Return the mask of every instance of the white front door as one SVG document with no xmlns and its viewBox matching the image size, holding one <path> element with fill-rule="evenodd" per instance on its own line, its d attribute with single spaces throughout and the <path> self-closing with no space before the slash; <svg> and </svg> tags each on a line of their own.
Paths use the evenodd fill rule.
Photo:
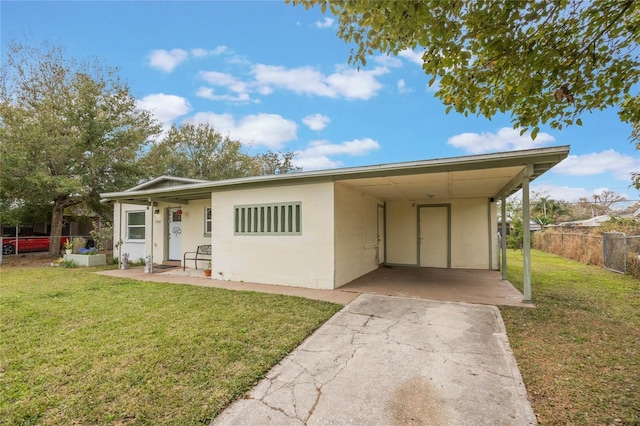
<svg viewBox="0 0 640 426">
<path fill-rule="evenodd" d="M 182 255 L 181 247 L 182 225 L 181 221 L 182 217 L 182 210 L 179 208 L 169 208 L 169 219 L 168 223 L 169 227 L 168 231 L 168 260 L 182 260 Z"/>
<path fill-rule="evenodd" d="M 421 267 L 430 267 L 445 268 L 449 267 L 449 210 L 447 206 L 421 206 L 419 209 L 419 236 L 420 240 L 419 251 L 420 254 L 419 263 Z"/>
</svg>

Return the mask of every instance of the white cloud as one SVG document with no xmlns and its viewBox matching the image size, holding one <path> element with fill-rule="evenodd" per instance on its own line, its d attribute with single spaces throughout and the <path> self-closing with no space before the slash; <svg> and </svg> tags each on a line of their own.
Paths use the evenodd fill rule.
<svg viewBox="0 0 640 426">
<path fill-rule="evenodd" d="M 317 21 L 314 25 L 318 28 L 328 28 L 332 26 L 334 22 L 334 19 L 332 18 L 326 17 L 321 21 Z"/>
<path fill-rule="evenodd" d="M 188 58 L 188 52 L 181 49 L 174 49 L 170 51 L 161 49 L 152 51 L 149 57 L 149 65 L 154 68 L 162 70 L 168 73 L 172 72 L 174 68 L 184 61 Z"/>
<path fill-rule="evenodd" d="M 211 100 L 218 100 L 234 102 L 258 102 L 250 98 L 250 84 L 238 79 L 231 74 L 214 71 L 201 71 L 199 76 L 212 85 L 222 87 L 231 92 L 235 93 L 234 95 L 225 93 L 221 94 L 217 94 L 214 89 L 202 86 L 197 90 L 196 96 Z"/>
<path fill-rule="evenodd" d="M 286 119 L 279 115 L 262 113 L 253 115 L 246 116 L 237 121 L 232 114 L 217 114 L 208 112 L 194 114 L 193 121 L 200 123 L 209 123 L 223 134 L 228 134 L 231 139 L 237 140 L 246 145 L 261 145 L 273 149 L 280 149 L 286 142 L 297 139 L 297 126 L 295 122 Z"/>
<path fill-rule="evenodd" d="M 256 64 L 252 72 L 261 91 L 265 91 L 274 87 L 292 91 L 296 93 L 328 97 L 333 98 L 344 97 L 348 99 L 361 99 L 366 100 L 376 95 L 383 85 L 375 78 L 389 72 L 387 68 L 379 67 L 369 71 L 359 71 L 351 69 L 344 69 L 327 76 L 311 66 L 290 69 L 280 66 L 275 66 L 260 64 Z"/>
<path fill-rule="evenodd" d="M 412 92 L 413 91 L 409 88 L 408 88 L 404 79 L 400 79 L 397 83 L 397 88 L 399 93 L 403 94 Z"/>
<path fill-rule="evenodd" d="M 205 57 L 208 56 L 208 51 L 204 49 L 200 48 L 196 48 L 191 50 L 191 55 L 197 58 Z"/>
<path fill-rule="evenodd" d="M 630 180 L 630 173 L 640 171 L 640 159 L 635 157 L 619 153 L 612 149 L 600 152 L 582 155 L 570 155 L 551 170 L 556 173 L 573 176 L 583 176 L 596 175 L 608 172 L 612 172 L 615 178 L 621 180 Z"/>
<path fill-rule="evenodd" d="M 460 148 L 469 153 L 475 154 L 499 151 L 506 151 L 535 148 L 554 141 L 554 137 L 546 133 L 542 132 L 538 134 L 535 140 L 532 139 L 529 132 L 520 135 L 520 131 L 512 128 L 504 127 L 499 130 L 496 134 L 488 132 L 482 133 L 464 133 L 450 137 L 447 143 L 453 147 Z"/>
<path fill-rule="evenodd" d="M 423 61 L 422 57 L 424 53 L 425 52 L 417 52 L 411 49 L 405 49 L 399 52 L 398 51 L 398 56 L 402 57 L 414 63 L 422 66 L 423 65 Z"/>
<path fill-rule="evenodd" d="M 170 95 L 162 93 L 147 95 L 138 102 L 139 106 L 151 112 L 156 116 L 158 120 L 164 124 L 168 124 L 173 120 L 178 117 L 188 114 L 192 108 L 188 100 L 182 97 L 174 95 Z"/>
<path fill-rule="evenodd" d="M 590 198 L 594 191 L 590 191 L 584 188 L 573 187 L 569 186 L 543 184 L 541 185 L 532 185 L 530 189 L 531 194 L 537 193 L 544 194 L 545 197 L 556 200 L 561 200 L 569 202 L 576 202 L 581 198 Z M 515 195 L 521 200 L 521 190 Z"/>
<path fill-rule="evenodd" d="M 349 99 L 361 99 L 366 100 L 376 95 L 378 91 L 382 88 L 382 84 L 376 80 L 375 76 L 380 75 L 375 71 L 380 69 L 375 69 L 371 72 L 367 71 L 347 70 L 330 75 L 327 79 L 328 84 L 338 93 Z"/>
<path fill-rule="evenodd" d="M 339 161 L 333 160 L 325 156 L 320 156 L 312 157 L 304 156 L 299 153 L 292 161 L 296 167 L 301 167 L 304 171 L 333 169 L 342 166 L 343 163 Z"/>
<path fill-rule="evenodd" d="M 229 90 L 238 93 L 248 93 L 248 84 L 238 79 L 232 75 L 227 73 L 223 73 L 214 71 L 201 71 L 200 75 L 204 80 L 213 85 L 225 87 Z"/>
<path fill-rule="evenodd" d="M 546 197 L 556 200 L 560 200 L 572 203 L 578 202 L 580 198 L 593 199 L 593 195 L 597 194 L 601 194 L 605 191 L 609 191 L 611 189 L 607 187 L 596 188 L 591 190 L 581 187 L 575 187 L 559 185 L 545 184 L 539 185 L 532 185 L 530 189 L 531 194 L 537 193 L 542 194 Z M 519 199 L 522 199 L 522 189 L 512 196 Z M 614 191 L 616 194 L 628 199 L 630 198 L 628 194 Z M 622 206 L 624 203 L 620 203 Z"/>
<path fill-rule="evenodd" d="M 250 102 L 256 102 L 258 101 L 253 101 L 247 93 L 240 93 L 236 95 L 226 94 L 216 94 L 214 89 L 202 86 L 196 91 L 196 96 L 206 99 L 217 101 L 226 101 L 243 103 Z"/>
<path fill-rule="evenodd" d="M 340 144 L 333 144 L 325 140 L 311 141 L 304 150 L 298 151 L 294 161 L 296 165 L 306 170 L 314 170 L 332 168 L 338 167 L 342 165 L 340 161 L 329 158 L 331 156 L 341 155 L 356 156 L 360 156 L 365 155 L 380 148 L 379 142 L 369 138 L 365 138 L 344 142 Z"/>
<path fill-rule="evenodd" d="M 347 141 L 340 144 L 332 144 L 324 140 L 311 142 L 304 151 L 306 154 L 333 155 L 342 155 L 359 156 L 367 154 L 372 151 L 378 150 L 380 146 L 378 142 L 369 138 L 365 138 L 363 139 L 355 139 L 351 141 Z"/>
<path fill-rule="evenodd" d="M 312 114 L 314 115 L 309 115 L 303 118 L 303 123 L 308 126 L 311 130 L 318 131 L 322 130 L 327 127 L 328 123 L 330 122 L 330 118 L 321 114 Z"/>
<path fill-rule="evenodd" d="M 211 56 L 218 56 L 228 50 L 228 46 L 221 45 L 212 50 L 208 50 L 200 48 L 196 48 L 191 50 L 191 55 L 194 57 L 199 58 Z"/>
<path fill-rule="evenodd" d="M 387 55 L 378 55 L 373 58 L 374 62 L 382 66 L 387 67 L 391 67 L 395 68 L 400 67 L 403 65 L 402 61 L 396 57 Z"/>
<path fill-rule="evenodd" d="M 289 90 L 301 94 L 313 94 L 321 96 L 333 97 L 337 97 L 336 93 L 325 82 L 326 78 L 321 72 L 310 66 L 291 69 L 287 69 L 281 66 L 275 66 L 259 64 L 254 66 L 253 73 L 255 75 L 257 83 L 261 86 L 271 87 L 273 86 Z"/>
</svg>

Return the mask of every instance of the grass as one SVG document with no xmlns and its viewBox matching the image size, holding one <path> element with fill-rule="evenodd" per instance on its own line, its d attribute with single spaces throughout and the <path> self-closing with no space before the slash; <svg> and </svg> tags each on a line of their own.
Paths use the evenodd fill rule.
<svg viewBox="0 0 640 426">
<path fill-rule="evenodd" d="M 273 366 L 314 330 L 340 309 L 339 305 L 293 297 L 156 283 L 146 283 L 91 274 L 85 269 L 39 268 L 10 268 L 2 271 L 0 280 L 0 424 L 69 424 L 152 425 L 163 424 L 186 425 L 207 424 L 229 403 L 245 392 Z"/>
<path fill-rule="evenodd" d="M 532 250 L 532 291 L 536 309 L 524 309 L 509 307 L 500 307 L 512 347 L 539 420 L 544 425 L 640 425 L 640 281 L 632 277 L 614 273 L 595 266 L 590 266 L 539 251 Z M 508 279 L 522 291 L 522 256 L 520 252 L 509 252 Z"/>
</svg>

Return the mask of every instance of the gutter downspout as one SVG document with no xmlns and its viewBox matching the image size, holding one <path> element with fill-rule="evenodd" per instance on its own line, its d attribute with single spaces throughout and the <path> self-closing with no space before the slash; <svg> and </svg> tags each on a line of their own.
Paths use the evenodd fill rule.
<svg viewBox="0 0 640 426">
<path fill-rule="evenodd" d="M 530 189 L 529 184 L 533 169 L 532 165 L 528 165 L 522 184 L 523 196 L 523 278 L 524 296 L 523 303 L 532 303 L 531 282 L 531 248 L 530 219 Z"/>
</svg>

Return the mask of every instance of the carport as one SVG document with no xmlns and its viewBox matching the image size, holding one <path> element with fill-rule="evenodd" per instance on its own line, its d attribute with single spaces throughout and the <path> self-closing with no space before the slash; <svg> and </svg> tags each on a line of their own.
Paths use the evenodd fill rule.
<svg viewBox="0 0 640 426">
<path fill-rule="evenodd" d="M 569 146 L 556 147 L 461 157 L 438 159 L 393 165 L 370 166 L 334 176 L 333 181 L 381 202 L 378 219 L 378 262 L 381 268 L 368 272 L 339 288 L 390 295 L 429 294 L 427 298 L 495 304 L 529 303 L 532 299 L 530 269 L 529 186 L 532 181 L 567 157 Z M 506 235 L 506 198 L 522 189 L 523 219 L 523 268 L 524 298 L 507 280 L 506 240 L 498 237 L 500 226 L 502 235 Z M 501 201 L 501 215 L 495 210 Z M 337 222 L 336 233 L 343 232 Z M 501 224 L 496 220 L 501 216 Z M 340 199 L 336 197 L 338 207 Z"/>
</svg>

